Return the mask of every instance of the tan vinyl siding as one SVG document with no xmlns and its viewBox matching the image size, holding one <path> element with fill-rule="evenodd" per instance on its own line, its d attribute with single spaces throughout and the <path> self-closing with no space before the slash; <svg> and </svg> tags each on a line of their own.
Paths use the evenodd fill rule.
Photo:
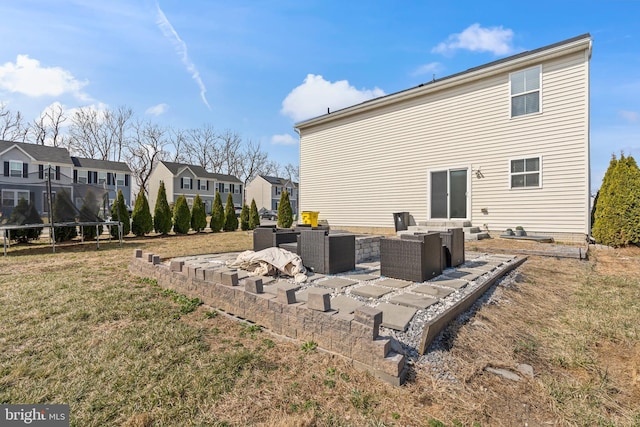
<svg viewBox="0 0 640 427">
<path fill-rule="evenodd" d="M 501 73 L 352 116 L 301 129 L 300 210 L 320 211 L 320 218 L 336 226 L 393 227 L 392 212 L 409 211 L 417 221 L 429 220 L 429 169 L 469 167 L 471 200 L 468 218 L 477 226 L 487 225 L 493 231 L 521 225 L 531 232 L 588 233 L 588 56 L 587 50 L 505 71 Z M 542 64 L 541 113 L 510 118 L 509 73 Z M 542 156 L 542 188 L 509 189 L 509 159 Z M 472 172 L 479 169 L 485 177 L 479 178 Z M 489 214 L 480 212 L 485 207 Z"/>
</svg>

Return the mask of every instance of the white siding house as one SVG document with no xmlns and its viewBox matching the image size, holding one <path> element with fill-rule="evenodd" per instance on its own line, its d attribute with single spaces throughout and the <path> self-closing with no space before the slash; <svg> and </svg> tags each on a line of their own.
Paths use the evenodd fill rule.
<svg viewBox="0 0 640 427">
<path fill-rule="evenodd" d="M 591 55 L 591 36 L 586 34 L 562 42 L 513 56 L 296 124 L 301 139 L 299 210 L 320 211 L 319 217 L 331 225 L 363 231 L 375 229 L 394 230 L 393 212 L 408 211 L 417 223 L 442 220 L 466 222 L 493 232 L 523 226 L 529 234 L 551 235 L 561 239 L 583 240 L 589 232 L 589 197 L 590 181 L 589 154 L 589 63 Z"/>
</svg>

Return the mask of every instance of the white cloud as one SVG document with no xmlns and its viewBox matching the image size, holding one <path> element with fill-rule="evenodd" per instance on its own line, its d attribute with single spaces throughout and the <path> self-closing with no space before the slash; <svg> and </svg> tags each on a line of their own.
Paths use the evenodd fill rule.
<svg viewBox="0 0 640 427">
<path fill-rule="evenodd" d="M 618 113 L 623 119 L 630 123 L 636 123 L 638 122 L 640 118 L 640 114 L 637 112 L 632 111 L 620 110 Z"/>
<path fill-rule="evenodd" d="M 298 140 L 289 134 L 276 134 L 278 135 L 273 135 L 271 138 L 271 143 L 277 145 L 294 145 L 298 143 Z"/>
<path fill-rule="evenodd" d="M 158 20 L 157 18 L 157 24 L 164 35 L 168 39 L 172 42 L 175 48 L 187 70 L 200 89 L 200 95 L 203 102 L 210 110 L 211 108 L 206 98 L 206 94 L 207 90 L 203 82 L 195 65 L 189 57 L 186 43 L 182 40 L 158 4 L 156 2 Z"/>
<path fill-rule="evenodd" d="M 31 58 L 27 55 L 18 55 L 15 63 L 8 62 L 0 66 L 0 89 L 8 91 L 12 93 L 19 93 L 31 97 L 39 97 L 46 96 L 57 97 L 67 93 L 82 101 L 89 101 L 90 97 L 81 90 L 89 82 L 77 80 L 69 71 L 59 67 L 42 67 L 39 61 Z"/>
<path fill-rule="evenodd" d="M 445 67 L 441 63 L 437 62 L 434 62 L 422 65 L 415 69 L 411 74 L 411 76 L 417 76 L 429 74 L 437 74 L 443 71 Z"/>
<path fill-rule="evenodd" d="M 167 111 L 169 107 L 167 103 L 161 103 L 154 106 L 148 108 L 145 112 L 145 114 L 157 116 L 159 116 L 163 114 Z"/>
<path fill-rule="evenodd" d="M 295 121 L 299 121 L 327 113 L 328 108 L 333 111 L 366 101 L 373 98 L 385 95 L 384 91 L 378 88 L 359 90 L 349 84 L 347 80 L 332 82 L 326 80 L 320 75 L 308 74 L 303 83 L 292 90 L 282 102 L 282 106 L 281 113 L 290 117 Z"/>
<path fill-rule="evenodd" d="M 444 54 L 450 53 L 458 49 L 464 49 L 476 52 L 491 52 L 495 55 L 503 55 L 513 53 L 515 50 L 512 45 L 513 31 L 510 29 L 506 29 L 501 26 L 497 27 L 483 28 L 477 23 L 470 26 L 460 33 L 454 34 L 449 37 L 446 42 L 442 42 L 432 49 L 432 52 Z"/>
</svg>

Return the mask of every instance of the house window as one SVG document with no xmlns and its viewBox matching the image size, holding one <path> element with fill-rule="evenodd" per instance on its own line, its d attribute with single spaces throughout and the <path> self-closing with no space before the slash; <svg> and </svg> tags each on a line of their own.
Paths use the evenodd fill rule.
<svg viewBox="0 0 640 427">
<path fill-rule="evenodd" d="M 77 182 L 79 183 L 86 184 L 88 181 L 88 171 L 84 170 L 78 170 L 77 173 Z"/>
<path fill-rule="evenodd" d="M 10 169 L 10 176 L 13 177 L 22 177 L 23 175 L 23 162 L 19 161 L 9 161 Z"/>
<path fill-rule="evenodd" d="M 276 186 L 275 189 L 275 193 L 276 195 L 280 195 L 282 191 L 282 187 Z"/>
<path fill-rule="evenodd" d="M 125 185 L 125 174 L 115 174 L 116 179 L 116 183 L 117 187 L 124 187 Z"/>
<path fill-rule="evenodd" d="M 541 66 L 532 68 L 510 74 L 511 100 L 511 116 L 513 117 L 540 112 L 540 94 Z"/>
<path fill-rule="evenodd" d="M 510 160 L 510 188 L 517 188 L 532 187 L 537 188 L 541 187 L 541 157 L 534 157 L 530 158 Z"/>
<path fill-rule="evenodd" d="M 234 184 L 230 184 L 229 186 L 231 194 L 232 193 L 236 193 L 235 189 L 235 185 Z"/>
<path fill-rule="evenodd" d="M 182 177 L 182 188 L 185 189 L 191 189 L 191 178 Z"/>
<path fill-rule="evenodd" d="M 224 183 L 218 183 L 218 192 L 223 193 L 224 191 Z"/>
<path fill-rule="evenodd" d="M 224 192 L 229 193 L 230 191 L 230 184 L 226 183 L 224 185 Z"/>
<path fill-rule="evenodd" d="M 207 190 L 208 184 L 207 186 L 208 181 L 206 180 L 199 180 L 199 190 Z"/>
<path fill-rule="evenodd" d="M 107 173 L 105 172 L 98 172 L 98 184 L 105 184 L 107 181 Z"/>
<path fill-rule="evenodd" d="M 14 190 L 2 190 L 2 208 L 11 208 L 16 206 L 21 198 L 24 198 L 28 203 L 30 200 L 30 194 L 28 191 Z"/>
<path fill-rule="evenodd" d="M 43 190 L 42 194 L 43 198 L 43 202 L 42 206 L 44 207 L 44 212 L 50 212 L 49 207 L 47 192 Z M 55 204 L 56 191 L 52 191 L 51 194 L 51 200 L 52 204 Z"/>
</svg>

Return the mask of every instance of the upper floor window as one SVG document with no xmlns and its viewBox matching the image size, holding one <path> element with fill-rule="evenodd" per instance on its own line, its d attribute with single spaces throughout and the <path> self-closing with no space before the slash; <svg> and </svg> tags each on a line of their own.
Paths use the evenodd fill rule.
<svg viewBox="0 0 640 427">
<path fill-rule="evenodd" d="M 207 190 L 208 188 L 208 181 L 206 180 L 199 180 L 199 190 Z"/>
<path fill-rule="evenodd" d="M 224 183 L 220 182 L 218 184 L 218 192 L 223 193 L 224 191 Z"/>
<path fill-rule="evenodd" d="M 226 183 L 224 185 L 224 192 L 229 193 L 230 191 L 230 184 Z"/>
<path fill-rule="evenodd" d="M 182 187 L 180 188 L 187 189 L 191 189 L 191 178 L 188 178 L 182 177 Z"/>
<path fill-rule="evenodd" d="M 280 195 L 282 191 L 282 187 L 276 186 L 275 189 L 275 193 L 276 195 Z"/>
<path fill-rule="evenodd" d="M 125 178 L 125 174 L 115 174 L 116 186 L 119 187 L 123 187 L 126 185 Z"/>
<path fill-rule="evenodd" d="M 235 184 L 229 184 L 229 191 L 232 193 L 236 193 L 235 188 Z"/>
<path fill-rule="evenodd" d="M 541 157 L 533 157 L 531 158 L 516 159 L 510 161 L 510 188 L 516 188 L 533 187 L 537 188 L 541 187 Z"/>
<path fill-rule="evenodd" d="M 511 117 L 513 117 L 540 112 L 541 72 L 541 66 L 532 68 L 510 74 L 511 104 Z"/>
<path fill-rule="evenodd" d="M 12 177 L 22 177 L 23 175 L 23 162 L 21 161 L 9 161 L 10 175 Z"/>
<path fill-rule="evenodd" d="M 77 182 L 85 184 L 88 183 L 88 171 L 84 170 L 78 170 L 77 173 Z"/>
<path fill-rule="evenodd" d="M 98 176 L 97 177 L 98 179 L 97 184 L 105 184 L 107 181 L 107 172 L 98 172 Z"/>
</svg>

